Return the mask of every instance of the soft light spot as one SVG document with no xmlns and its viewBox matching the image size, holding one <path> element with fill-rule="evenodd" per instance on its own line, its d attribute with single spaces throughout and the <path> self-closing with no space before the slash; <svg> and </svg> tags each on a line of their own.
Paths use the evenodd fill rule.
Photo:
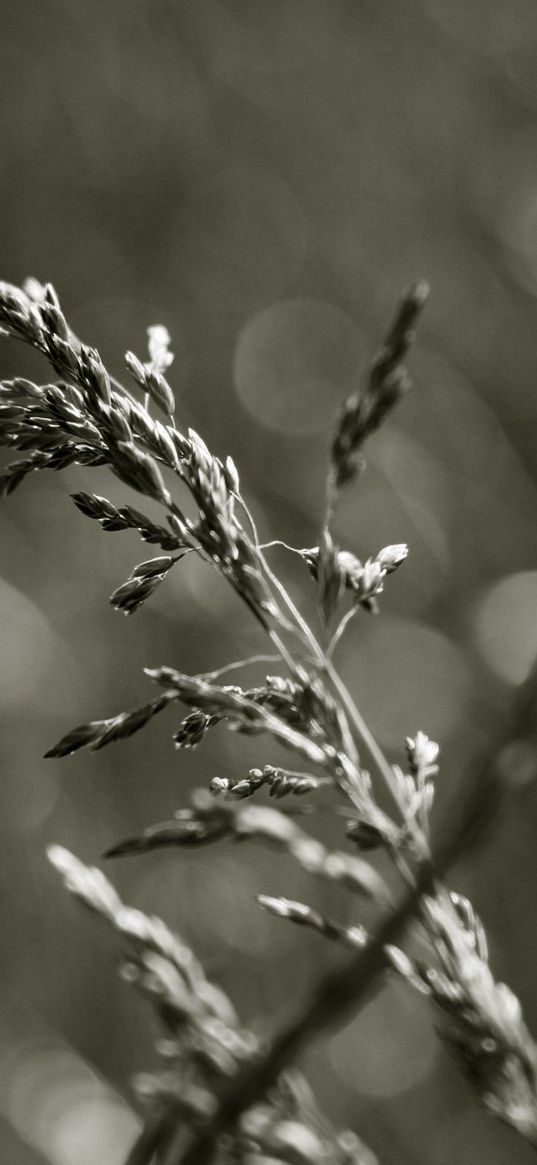
<svg viewBox="0 0 537 1165">
<path fill-rule="evenodd" d="M 240 602 L 229 585 L 214 568 L 196 553 L 189 554 L 170 571 L 166 579 L 149 600 L 151 607 L 166 617 L 174 619 L 176 610 L 184 610 L 188 604 L 193 604 L 194 608 L 189 618 L 203 620 L 208 616 L 215 621 L 222 619 L 233 619 L 240 609 Z"/>
<path fill-rule="evenodd" d="M 444 566 L 448 558 L 447 541 L 443 526 L 448 523 L 453 513 L 454 503 L 451 480 L 447 476 L 443 464 L 422 443 L 394 426 L 384 430 L 368 452 L 369 463 L 376 465 L 401 502 L 402 508 L 407 511 L 421 534 L 423 525 L 423 540 L 429 541 L 427 535 L 430 529 L 433 553 L 437 554 Z M 420 521 L 420 506 L 422 517 Z"/>
<path fill-rule="evenodd" d="M 504 783 L 514 789 L 519 789 L 533 782 L 537 776 L 537 741 L 529 739 L 520 739 L 510 743 L 502 749 L 498 758 L 498 767 Z"/>
<path fill-rule="evenodd" d="M 102 1165 L 121 1165 L 138 1131 L 139 1122 L 124 1102 L 96 1074 L 74 1050 L 47 1040 L 27 1040 L 17 1045 L 2 1064 L 3 1071 L 0 1075 L 0 1107 L 6 1117 L 21 1135 L 54 1165 L 93 1165 L 97 1161 Z"/>
<path fill-rule="evenodd" d="M 177 898 L 177 854 L 166 857 L 164 851 L 151 866 L 141 866 L 136 877 L 135 901 L 147 914 L 157 910 L 170 926 L 197 949 L 200 941 L 208 945 L 209 959 L 206 968 L 211 977 L 218 978 L 218 969 L 223 959 L 230 959 L 229 948 L 251 957 L 276 959 L 296 941 L 299 946 L 303 937 L 297 928 L 276 924 L 257 904 L 256 895 L 262 893 L 281 895 L 289 888 L 289 860 L 277 858 L 273 849 L 252 845 L 226 851 L 206 848 L 198 854 L 185 854 L 180 871 L 181 897 Z M 293 893 L 299 897 L 307 895 L 307 875 L 293 868 Z M 215 951 L 217 962 L 212 963 Z"/>
<path fill-rule="evenodd" d="M 417 621 L 396 618 L 383 613 L 377 619 L 360 612 L 349 630 L 341 651 L 342 671 L 359 707 L 373 731 L 387 747 L 400 749 L 405 737 L 420 728 L 443 745 L 465 718 L 470 695 L 470 678 L 468 666 L 461 650 L 438 630 Z"/>
<path fill-rule="evenodd" d="M 39 829 L 52 812 L 60 794 L 60 781 L 57 772 L 43 771 L 44 766 L 35 767 L 35 756 L 27 764 L 22 762 L 16 775 L 8 777 L 5 781 L 3 791 L 5 812 L 16 821 L 17 827 L 24 833 L 31 833 Z M 29 767 L 34 763 L 34 768 Z"/>
<path fill-rule="evenodd" d="M 329 1047 L 330 1060 L 337 1074 L 344 1084 L 367 1096 L 378 1097 L 395 1096 L 415 1086 L 431 1072 L 436 1053 L 436 1037 L 432 1026 L 426 1001 L 403 983 L 394 981 L 385 985 L 350 1025 L 331 1040 Z"/>
<path fill-rule="evenodd" d="M 537 193 L 534 174 L 531 183 L 527 181 L 521 192 L 519 187 L 507 208 L 505 219 L 500 228 L 504 240 L 507 245 L 507 258 L 512 271 L 520 285 L 534 295 L 537 294 Z"/>
<path fill-rule="evenodd" d="M 331 427 L 335 408 L 342 399 L 357 387 L 363 347 L 360 333 L 353 320 L 333 304 L 317 300 L 291 299 L 277 302 L 261 311 L 250 319 L 240 334 L 234 359 L 234 381 L 240 399 L 251 414 L 266 427 L 287 433 L 310 433 Z"/>
<path fill-rule="evenodd" d="M 537 657 L 537 570 L 507 575 L 487 591 L 478 608 L 476 618 L 476 634 L 480 649 L 489 666 L 503 679 L 513 684 L 522 683 L 527 677 Z"/>
<path fill-rule="evenodd" d="M 50 678 L 57 662 L 56 656 L 58 641 L 48 621 L 35 604 L 20 591 L 0 577 L 0 623 L 2 627 L 2 666 L 0 670 L 0 708 L 19 707 L 26 701 L 32 701 L 37 695 L 50 687 Z"/>
<path fill-rule="evenodd" d="M 96 1161 L 109 1165 L 123 1165 L 126 1154 L 137 1132 L 137 1125 L 131 1113 L 117 1098 L 104 1095 L 96 1096 L 89 1093 L 74 1099 L 68 1108 L 66 1105 L 51 1132 L 51 1149 L 60 1165 L 92 1165 Z"/>
<path fill-rule="evenodd" d="M 192 879 L 189 889 L 191 896 L 189 905 L 191 918 L 203 921 L 203 929 L 211 935 L 211 939 L 250 956 L 263 954 L 270 939 L 266 917 L 256 904 L 255 895 L 262 870 L 270 869 L 274 861 L 274 854 L 252 854 L 250 860 L 253 866 L 255 859 L 255 870 L 248 866 L 248 854 L 242 853 L 236 855 L 230 851 L 214 856 L 212 863 L 206 865 L 203 881 Z"/>
</svg>

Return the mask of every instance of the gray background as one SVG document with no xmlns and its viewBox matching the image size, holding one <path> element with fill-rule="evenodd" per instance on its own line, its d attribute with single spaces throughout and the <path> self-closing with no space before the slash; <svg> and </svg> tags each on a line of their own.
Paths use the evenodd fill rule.
<svg viewBox="0 0 537 1165">
<path fill-rule="evenodd" d="M 340 510 L 338 537 L 363 557 L 391 542 L 408 541 L 410 558 L 386 591 L 381 619 L 358 618 L 339 656 L 342 670 L 392 759 L 401 759 L 403 737 L 421 727 L 443 745 L 438 817 L 456 810 L 459 791 L 537 650 L 537 497 L 535 480 L 537 339 L 537 10 L 532 0 L 407 0 L 196 0 L 16 3 L 1 6 L 1 277 L 16 283 L 29 274 L 54 281 L 74 330 L 97 348 L 117 376 L 127 347 L 144 356 L 146 326 L 163 321 L 172 332 L 178 425 L 198 427 L 215 453 L 233 455 L 264 535 L 304 546 L 316 544 L 331 418 L 377 344 L 402 286 L 424 275 L 433 289 L 412 363 L 414 390 L 370 448 L 368 473 Z M 217 733 L 195 754 L 174 753 L 172 712 L 131 741 L 97 754 L 44 762 L 40 757 L 69 727 L 143 702 L 153 694 L 141 668 L 166 663 L 196 672 L 263 648 L 259 632 L 226 586 L 188 560 L 130 622 L 110 609 L 106 598 L 145 554 L 132 534 L 106 535 L 76 512 L 67 494 L 81 488 L 125 501 L 123 488 L 102 471 L 76 471 L 29 480 L 0 510 L 1 723 L 2 799 L 0 847 L 3 956 L 0 971 L 0 1137 L 13 1164 L 118 1165 L 134 1128 L 126 1079 L 155 1062 L 148 1010 L 116 980 L 114 940 L 67 900 L 45 860 L 45 846 L 57 840 L 91 862 L 108 846 L 186 803 L 191 786 L 272 759 L 270 746 Z M 385 987 L 350 1028 L 308 1056 L 308 1074 L 332 1119 L 361 1131 L 385 1165 L 531 1161 L 524 1143 L 485 1116 L 437 1039 L 424 1002 L 393 984 Z M 253 847 L 220 847 L 198 854 L 167 852 L 124 863 L 109 871 L 130 902 L 160 913 L 193 943 L 213 975 L 267 1032 L 295 1011 L 335 952 L 256 910 L 254 893 L 286 894 L 324 905 L 341 918 L 369 920 L 359 903 L 312 885 L 288 862 Z M 536 1030 L 535 757 L 523 749 L 504 768 L 511 795 L 486 842 L 451 875 L 453 887 L 470 894 L 488 929 L 495 972 L 517 991 Z M 1 347 L 1 375 L 48 375 L 33 355 L 6 341 Z M 273 560 L 298 596 L 310 580 L 278 550 Z M 338 844 L 338 824 L 327 819 L 319 834 Z"/>
</svg>

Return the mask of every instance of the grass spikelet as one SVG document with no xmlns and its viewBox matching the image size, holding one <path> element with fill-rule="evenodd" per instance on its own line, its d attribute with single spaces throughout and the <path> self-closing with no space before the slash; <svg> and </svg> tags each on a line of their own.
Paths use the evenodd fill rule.
<svg viewBox="0 0 537 1165">
<path fill-rule="evenodd" d="M 108 719 L 93 721 L 74 729 L 63 737 L 58 743 L 45 753 L 45 758 L 58 758 L 68 756 L 81 749 L 86 748 L 95 751 L 110 743 L 130 737 L 144 727 L 148 722 L 171 702 L 178 698 L 175 691 L 168 691 L 147 704 Z"/>
<path fill-rule="evenodd" d="M 361 451 L 364 442 L 379 426 L 411 384 L 403 362 L 414 339 L 415 327 L 429 294 L 429 290 L 425 281 L 414 285 L 403 294 L 391 329 L 383 346 L 371 363 L 367 383 L 362 394 L 349 397 L 343 407 L 333 441 L 331 452 L 331 476 L 333 487 L 336 492 L 353 479 L 363 466 Z"/>
<path fill-rule="evenodd" d="M 126 614 L 132 614 L 154 591 L 159 584 L 166 578 L 169 571 L 187 551 L 182 554 L 174 556 L 160 556 L 143 562 L 133 569 L 130 576 L 120 587 L 115 590 L 110 599 L 110 605 Z"/>
<path fill-rule="evenodd" d="M 46 755 L 58 759 L 85 748 L 95 750 L 136 733 L 172 701 L 188 709 L 174 737 L 177 748 L 194 749 L 214 726 L 256 736 L 298 754 L 307 771 L 262 762 L 245 776 L 218 776 L 172 817 L 110 847 L 107 856 L 138 855 L 165 846 L 187 846 L 251 840 L 266 845 L 310 875 L 349 895 L 354 912 L 366 897 L 381 921 L 370 938 L 357 917 L 347 926 L 292 898 L 260 896 L 264 909 L 355 949 L 354 963 L 319 985 L 296 1019 L 268 1048 L 241 1027 L 228 1000 L 206 977 L 189 949 L 161 921 L 124 905 L 101 871 L 85 866 L 61 847 L 51 847 L 49 857 L 77 898 L 110 925 L 123 946 L 122 975 L 153 1004 L 165 1033 L 166 1067 L 142 1079 L 151 1112 L 127 1165 L 148 1165 L 158 1157 L 174 1165 L 208 1165 L 224 1144 L 229 1160 L 286 1165 L 371 1165 L 371 1155 L 357 1138 L 339 1137 L 319 1116 L 306 1088 L 289 1075 L 288 1062 L 328 1021 L 341 1022 L 366 997 L 374 977 L 389 967 L 421 994 L 441 1019 L 441 1030 L 486 1109 L 537 1146 L 537 1051 L 514 992 L 492 976 L 484 928 L 468 899 L 444 887 L 445 853 L 431 853 L 430 828 L 440 747 L 421 730 L 406 738 L 405 750 L 386 756 L 334 664 L 335 649 L 358 611 L 377 612 L 387 580 L 407 558 L 407 545 L 395 542 L 363 561 L 350 549 L 341 549 L 332 529 L 340 492 L 363 470 L 363 447 L 410 386 L 405 363 L 429 289 L 421 282 L 404 293 L 384 345 L 371 362 L 363 389 L 344 402 L 330 450 L 326 503 L 317 546 L 298 551 L 317 584 L 319 618 L 310 626 L 270 564 L 266 551 L 280 541 L 261 544 L 232 459 L 215 455 L 193 428 L 182 434 L 174 423 L 174 393 L 166 378 L 172 359 L 169 334 L 161 324 L 148 329 L 148 361 L 126 355 L 134 390 L 127 391 L 110 375 L 97 350 L 74 336 L 54 287 L 29 280 L 22 289 L 0 282 L 0 331 L 35 348 L 53 371 L 52 384 L 15 378 L 0 385 L 0 445 L 20 455 L 0 473 L 0 492 L 7 496 L 30 474 L 77 465 L 108 467 L 114 478 L 156 504 L 160 520 L 95 493 L 74 493 L 75 506 L 109 533 L 132 530 L 161 552 L 137 565 L 110 601 L 127 614 L 137 609 L 185 553 L 193 551 L 238 594 L 279 663 L 272 674 L 227 685 L 222 676 L 267 660 L 260 655 L 193 676 L 164 665 L 146 671 L 161 691 L 153 701 L 112 717 L 83 724 L 66 734 Z M 298 825 L 298 799 L 321 788 L 344 799 L 347 848 L 332 849 Z M 415 916 L 422 934 L 419 959 L 399 946 L 402 928 Z M 391 864 L 395 889 L 386 883 L 368 854 L 377 848 Z M 260 803 L 265 791 L 288 811 Z M 464 845 L 465 830 L 456 833 L 452 856 Z M 151 416 L 155 404 L 167 423 Z"/>
</svg>

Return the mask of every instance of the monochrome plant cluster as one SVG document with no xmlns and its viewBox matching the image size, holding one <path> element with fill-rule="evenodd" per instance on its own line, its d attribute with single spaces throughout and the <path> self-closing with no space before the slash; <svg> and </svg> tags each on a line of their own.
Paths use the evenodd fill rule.
<svg viewBox="0 0 537 1165">
<path fill-rule="evenodd" d="M 171 662 L 147 672 L 158 693 L 137 708 L 71 729 L 46 755 L 58 759 L 85 747 L 94 751 L 137 732 L 172 703 L 186 709 L 173 738 L 178 749 L 196 749 L 216 727 L 259 737 L 259 765 L 247 772 L 213 776 L 174 817 L 114 846 L 106 857 L 143 853 L 162 846 L 194 846 L 250 838 L 286 854 L 312 877 L 339 883 L 356 897 L 356 921 L 347 926 L 302 902 L 262 894 L 258 905 L 273 915 L 309 928 L 365 959 L 376 940 L 360 922 L 360 902 L 369 898 L 387 918 L 397 907 L 393 892 L 370 860 L 372 851 L 384 849 L 404 889 L 418 886 L 409 952 L 390 942 L 381 947 L 384 971 L 397 975 L 421 997 L 485 1107 L 537 1148 L 537 1048 L 525 1025 L 517 998 L 490 970 L 484 929 L 469 900 L 445 887 L 435 873 L 429 825 L 439 767 L 439 745 L 412 725 L 396 761 L 385 756 L 334 665 L 336 650 L 354 618 L 378 612 L 384 589 L 408 556 L 405 544 L 375 548 L 365 562 L 337 544 L 333 526 L 339 499 L 365 469 L 363 446 L 410 387 L 405 361 L 429 289 L 421 282 L 404 292 L 386 340 L 370 364 L 362 388 L 345 402 L 334 428 L 326 485 L 326 508 L 316 548 L 286 548 L 304 561 L 304 585 L 317 591 L 318 628 L 308 624 L 270 564 L 271 543 L 261 544 L 232 459 L 214 456 L 196 431 L 176 428 L 174 394 L 167 377 L 173 358 L 166 328 L 150 327 L 147 358 L 128 353 L 125 363 L 133 385 L 128 390 L 109 375 L 96 349 L 81 343 L 68 325 L 54 289 L 30 278 L 22 288 L 0 283 L 0 330 L 40 351 L 53 371 L 50 384 L 19 378 L 2 382 L 0 392 L 1 444 L 21 454 L 0 473 L 0 490 L 7 496 L 35 471 L 79 465 L 109 467 L 117 482 L 161 507 L 157 522 L 119 495 L 117 500 L 82 492 L 72 495 L 77 509 L 107 532 L 132 530 L 156 553 L 135 566 L 111 596 L 112 606 L 128 615 L 136 611 L 188 554 L 195 554 L 226 579 L 254 617 L 271 653 L 234 661 L 208 674 L 186 675 Z M 277 1051 L 244 1027 L 224 992 L 208 980 L 190 948 L 160 920 L 124 905 L 102 871 L 87 867 L 59 845 L 51 845 L 48 855 L 70 891 L 112 927 L 122 950 L 121 975 L 147 998 L 158 1016 L 160 1067 L 136 1079 L 136 1090 L 146 1112 L 143 1130 L 129 1154 L 129 1165 L 191 1165 L 212 1160 L 225 1165 L 372 1165 L 376 1158 L 355 1132 L 337 1133 L 320 1111 L 305 1080 L 290 1062 L 294 1040 L 276 1037 Z M 340 850 L 328 849 L 286 808 L 309 797 L 313 813 L 338 813 L 346 834 Z M 289 750 L 289 767 L 275 767 L 264 752 L 267 737 Z M 297 1029 L 308 1039 L 308 1014 Z M 255 683 L 241 678 L 254 669 Z"/>
</svg>

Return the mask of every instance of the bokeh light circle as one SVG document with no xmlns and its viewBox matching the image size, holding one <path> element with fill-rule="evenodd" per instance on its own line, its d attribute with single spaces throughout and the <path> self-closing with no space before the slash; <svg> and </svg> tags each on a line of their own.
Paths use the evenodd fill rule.
<svg viewBox="0 0 537 1165">
<path fill-rule="evenodd" d="M 504 577 L 489 588 L 478 605 L 475 628 L 479 647 L 486 661 L 495 673 L 509 683 L 520 684 L 526 679 L 537 657 L 537 570 L 510 574 Z"/>
<path fill-rule="evenodd" d="M 2 666 L 0 680 L 0 708 L 20 707 L 22 701 L 32 701 L 39 696 L 41 700 L 48 686 L 50 674 L 54 671 L 57 662 L 58 640 L 48 620 L 35 604 L 19 590 L 0 577 L 0 621 L 2 628 Z"/>
<path fill-rule="evenodd" d="M 330 1041 L 329 1055 L 332 1066 L 344 1084 L 364 1095 L 380 1098 L 394 1096 L 415 1086 L 429 1074 L 433 1066 L 437 1048 L 435 1033 L 422 997 L 402 983 L 390 982 L 383 987 L 372 1001 L 364 1007 L 356 1019 Z"/>
<path fill-rule="evenodd" d="M 381 613 L 379 620 L 364 613 L 359 614 L 343 645 L 341 670 L 368 724 L 386 747 L 401 749 L 404 739 L 420 728 L 443 745 L 465 719 L 470 698 L 471 680 L 468 664 L 462 651 L 440 631 L 416 620 L 398 618 Z"/>
<path fill-rule="evenodd" d="M 297 434 L 319 431 L 332 425 L 334 410 L 341 398 L 357 387 L 363 347 L 361 335 L 354 321 L 344 312 L 333 304 L 319 300 L 298 298 L 279 301 L 265 308 L 249 319 L 241 331 L 236 348 L 234 362 L 234 381 L 237 393 L 247 410 L 263 425 L 270 429 Z"/>
<path fill-rule="evenodd" d="M 55 1165 L 90 1165 L 97 1160 L 102 1165 L 121 1165 L 139 1129 L 139 1120 L 121 1098 L 98 1077 L 87 1062 L 72 1049 L 51 1040 L 26 1040 L 14 1047 L 0 1066 L 0 1106 L 7 1118 L 26 1140 Z"/>
</svg>

